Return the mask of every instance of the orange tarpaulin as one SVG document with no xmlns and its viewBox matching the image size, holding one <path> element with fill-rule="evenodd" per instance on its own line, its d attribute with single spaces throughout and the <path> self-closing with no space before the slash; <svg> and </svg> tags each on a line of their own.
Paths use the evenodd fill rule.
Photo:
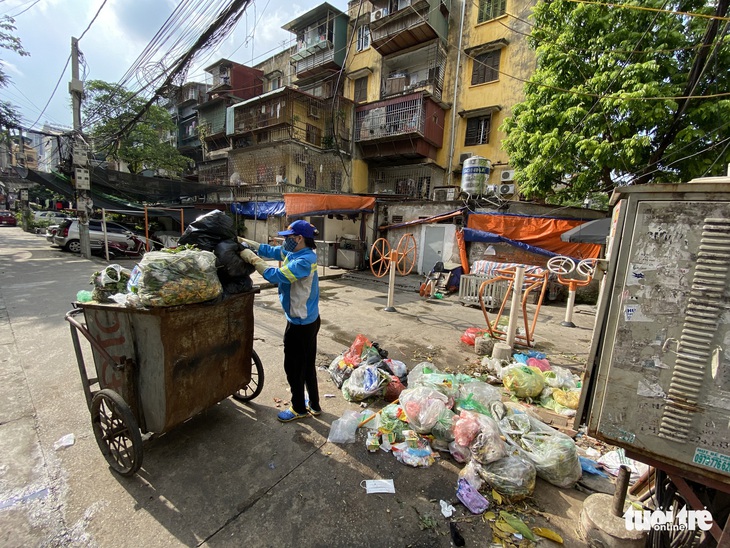
<svg viewBox="0 0 730 548">
<path fill-rule="evenodd" d="M 601 245 L 563 242 L 559 237 L 562 233 L 587 221 L 584 220 L 575 220 L 544 217 L 534 217 L 518 215 L 492 214 L 469 214 L 467 223 L 467 227 L 473 229 L 491 233 L 547 250 L 554 253 L 579 258 L 598 258 L 601 251 Z"/>
<path fill-rule="evenodd" d="M 468 255 L 464 238 L 463 228 L 456 231 L 456 238 L 460 256 L 460 260 L 463 270 L 463 274 L 470 274 L 470 269 L 468 259 Z"/>
<path fill-rule="evenodd" d="M 375 198 L 347 195 L 306 193 L 293 193 L 289 194 L 284 194 L 285 210 L 288 217 L 320 214 L 337 213 L 344 213 L 373 212 L 375 204 Z"/>
</svg>

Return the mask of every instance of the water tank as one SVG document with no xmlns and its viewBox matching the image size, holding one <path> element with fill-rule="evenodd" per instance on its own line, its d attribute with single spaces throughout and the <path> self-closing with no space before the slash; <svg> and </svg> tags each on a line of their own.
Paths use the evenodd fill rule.
<svg viewBox="0 0 730 548">
<path fill-rule="evenodd" d="M 470 196 L 479 196 L 485 193 L 491 169 L 491 163 L 488 159 L 478 156 L 472 156 L 464 161 L 462 169 L 461 180 L 461 191 Z"/>
</svg>

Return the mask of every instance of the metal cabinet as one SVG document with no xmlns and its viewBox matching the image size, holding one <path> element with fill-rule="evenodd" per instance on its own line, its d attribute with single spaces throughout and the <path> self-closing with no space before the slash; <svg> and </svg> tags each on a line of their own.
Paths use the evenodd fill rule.
<svg viewBox="0 0 730 548">
<path fill-rule="evenodd" d="M 614 234 L 608 249 L 609 264 L 595 329 L 592 349 L 595 359 L 589 358 L 589 376 L 593 378 L 593 395 L 588 418 L 589 433 L 648 461 L 677 468 L 691 477 L 730 484 L 730 222 L 730 184 L 697 183 L 678 185 L 649 185 L 618 189 L 615 195 Z"/>
</svg>

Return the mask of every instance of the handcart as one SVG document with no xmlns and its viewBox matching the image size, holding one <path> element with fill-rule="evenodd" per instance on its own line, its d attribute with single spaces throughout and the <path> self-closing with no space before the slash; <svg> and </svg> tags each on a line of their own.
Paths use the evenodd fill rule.
<svg viewBox="0 0 730 548">
<path fill-rule="evenodd" d="M 129 308 L 117 304 L 79 303 L 64 317 L 70 324 L 71 334 L 95 437 L 102 453 L 114 471 L 123 476 L 131 476 L 139 470 L 143 459 L 142 433 L 163 434 L 202 411 L 231 396 L 241 401 L 251 401 L 263 390 L 264 372 L 261 361 L 253 348 L 253 309 L 254 291 L 228 297 L 217 304 L 199 304 L 151 308 Z M 88 376 L 80 339 L 79 332 L 88 340 L 93 355 L 96 377 Z"/>
</svg>

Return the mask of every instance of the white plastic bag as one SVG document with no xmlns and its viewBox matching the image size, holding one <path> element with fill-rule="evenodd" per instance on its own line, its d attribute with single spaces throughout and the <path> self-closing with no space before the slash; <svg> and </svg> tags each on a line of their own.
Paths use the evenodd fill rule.
<svg viewBox="0 0 730 548">
<path fill-rule="evenodd" d="M 448 399 L 445 395 L 434 389 L 418 386 L 412 389 L 407 389 L 402 392 L 400 396 L 400 404 L 404 411 L 409 423 L 414 430 L 420 434 L 425 434 L 429 433 L 439 418 L 446 406 Z"/>
<path fill-rule="evenodd" d="M 343 413 L 342 417 L 333 421 L 328 437 L 328 441 L 341 444 L 350 443 L 354 443 L 356 440 L 356 434 L 358 426 L 360 422 L 360 413 L 351 410 L 347 410 Z"/>
</svg>

